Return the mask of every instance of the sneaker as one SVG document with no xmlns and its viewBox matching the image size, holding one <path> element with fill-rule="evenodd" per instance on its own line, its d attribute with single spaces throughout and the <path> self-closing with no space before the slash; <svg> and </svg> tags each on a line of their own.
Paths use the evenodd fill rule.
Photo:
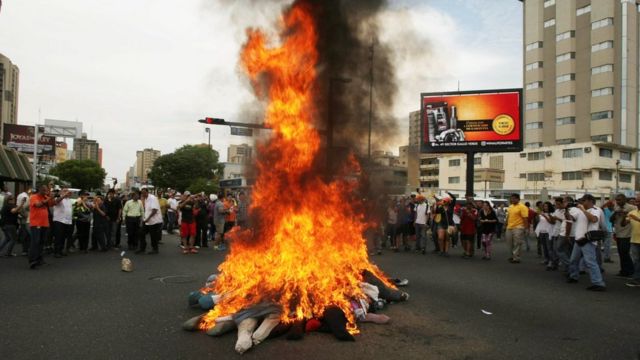
<svg viewBox="0 0 640 360">
<path fill-rule="evenodd" d="M 219 246 L 219 250 L 222 251 L 228 250 L 227 249 L 226 245 L 222 244 Z"/>
<path fill-rule="evenodd" d="M 638 280 L 634 280 L 627 282 L 625 285 L 629 287 L 640 287 L 640 281 Z"/>
<path fill-rule="evenodd" d="M 196 249 L 200 249 L 200 246 L 196 245 L 195 248 Z"/>
<path fill-rule="evenodd" d="M 408 285 L 409 281 L 408 279 L 395 279 L 393 280 L 395 284 L 395 285 L 400 287 Z"/>
<path fill-rule="evenodd" d="M 189 250 L 185 249 L 183 249 L 182 252 L 182 254 L 189 254 Z"/>
<path fill-rule="evenodd" d="M 598 285 L 593 285 L 591 286 L 586 288 L 586 290 L 592 291 L 596 291 L 601 292 L 606 291 L 606 287 Z"/>
<path fill-rule="evenodd" d="M 158 250 L 152 250 L 148 252 L 147 253 L 147 254 L 152 255 L 159 254 Z"/>
<path fill-rule="evenodd" d="M 510 263 L 515 264 L 519 264 L 521 261 L 519 259 L 515 259 L 511 258 L 509 260 Z"/>
<path fill-rule="evenodd" d="M 218 245 L 214 245 L 213 248 L 213 250 L 217 250 L 216 251 L 220 250 L 219 246 Z"/>
<path fill-rule="evenodd" d="M 578 283 L 578 280 L 570 277 L 565 281 L 568 283 Z"/>
<path fill-rule="evenodd" d="M 191 248 L 190 251 L 191 254 L 196 254 L 200 252 L 196 249 L 198 248 Z"/>
</svg>

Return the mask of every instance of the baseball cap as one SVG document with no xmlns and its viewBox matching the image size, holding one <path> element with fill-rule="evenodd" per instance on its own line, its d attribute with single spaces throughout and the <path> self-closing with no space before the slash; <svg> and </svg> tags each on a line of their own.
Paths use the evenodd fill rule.
<svg viewBox="0 0 640 360">
<path fill-rule="evenodd" d="M 186 191 L 185 190 L 184 195 L 187 196 L 191 195 L 190 191 Z"/>
</svg>

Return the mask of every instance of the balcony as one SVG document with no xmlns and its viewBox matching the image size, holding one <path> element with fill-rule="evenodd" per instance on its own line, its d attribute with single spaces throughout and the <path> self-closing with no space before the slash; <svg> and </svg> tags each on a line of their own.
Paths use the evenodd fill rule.
<svg viewBox="0 0 640 360">
<path fill-rule="evenodd" d="M 435 175 L 430 175 L 432 176 L 420 176 L 419 179 L 422 182 L 438 182 L 439 180 L 439 176 Z"/>
<path fill-rule="evenodd" d="M 439 169 L 439 164 L 435 163 L 437 164 L 420 164 L 420 169 L 423 170 L 435 170 Z"/>
</svg>

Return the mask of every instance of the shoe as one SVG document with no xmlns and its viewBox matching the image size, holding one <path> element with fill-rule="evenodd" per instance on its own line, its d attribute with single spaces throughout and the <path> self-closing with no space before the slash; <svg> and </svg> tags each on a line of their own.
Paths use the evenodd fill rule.
<svg viewBox="0 0 640 360">
<path fill-rule="evenodd" d="M 220 250 L 218 245 L 214 245 L 213 248 L 213 250 L 218 251 Z"/>
<path fill-rule="evenodd" d="M 39 264 L 38 262 L 30 262 L 29 266 L 32 270 L 36 269 Z"/>
<path fill-rule="evenodd" d="M 598 285 L 593 285 L 586 288 L 586 290 L 592 291 L 596 291 L 601 292 L 606 291 L 606 287 Z"/>
<path fill-rule="evenodd" d="M 198 248 L 191 248 L 190 251 L 191 254 L 196 254 L 200 252 L 196 249 Z"/>
<path fill-rule="evenodd" d="M 578 283 L 578 280 L 577 280 L 573 278 L 569 277 L 566 281 L 568 283 Z"/>
<path fill-rule="evenodd" d="M 393 280 L 395 284 L 395 285 L 400 287 L 408 285 L 409 281 L 408 279 L 395 279 Z"/>
<path fill-rule="evenodd" d="M 185 249 L 185 246 L 181 244 L 178 246 L 183 249 Z"/>
<path fill-rule="evenodd" d="M 182 252 L 182 254 L 189 254 L 189 250 L 185 249 L 183 249 Z"/>
<path fill-rule="evenodd" d="M 605 263 L 615 263 L 613 260 L 609 259 L 605 259 L 604 262 Z"/>
<path fill-rule="evenodd" d="M 410 296 L 409 295 L 408 293 L 404 292 L 402 292 L 400 296 L 400 300 L 403 301 L 408 301 Z"/>
<path fill-rule="evenodd" d="M 425 255 L 426 253 L 426 249 L 422 249 L 421 252 L 421 254 Z"/>
<path fill-rule="evenodd" d="M 26 256 L 29 254 L 27 252 L 23 252 L 19 255 L 22 256 Z"/>
<path fill-rule="evenodd" d="M 195 248 L 196 249 L 200 249 L 200 246 L 196 245 Z"/>
<path fill-rule="evenodd" d="M 59 253 L 55 253 L 57 254 L 54 254 L 54 258 L 62 258 L 63 256 L 63 255 Z"/>
<path fill-rule="evenodd" d="M 147 254 L 152 255 L 159 254 L 158 250 L 152 250 L 148 252 L 147 253 Z"/>
<path fill-rule="evenodd" d="M 519 264 L 521 261 L 519 259 L 515 259 L 511 258 L 509 261 L 510 263 L 515 264 Z"/>
<path fill-rule="evenodd" d="M 448 257 L 446 258 L 450 257 L 449 253 L 447 252 L 443 252 L 442 255 L 444 257 Z"/>
<path fill-rule="evenodd" d="M 145 254 L 145 250 L 139 250 L 135 251 L 135 254 L 143 255 Z"/>
<path fill-rule="evenodd" d="M 382 255 L 382 251 L 380 250 L 378 250 L 376 254 L 378 255 Z"/>
<path fill-rule="evenodd" d="M 640 281 L 638 280 L 633 280 L 624 284 L 627 286 L 630 287 L 640 287 Z"/>
<path fill-rule="evenodd" d="M 227 249 L 226 245 L 223 244 L 219 246 L 219 250 L 222 251 L 226 251 Z"/>
<path fill-rule="evenodd" d="M 552 271 L 553 268 L 551 266 L 547 266 L 546 269 L 546 271 Z"/>
</svg>

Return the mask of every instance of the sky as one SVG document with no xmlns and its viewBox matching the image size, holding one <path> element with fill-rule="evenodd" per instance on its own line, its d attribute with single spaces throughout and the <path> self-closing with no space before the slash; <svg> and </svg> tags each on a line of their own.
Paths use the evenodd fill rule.
<svg viewBox="0 0 640 360">
<path fill-rule="evenodd" d="M 31 125 L 53 119 L 83 122 L 88 137 L 97 140 L 103 149 L 103 164 L 108 178 L 124 179 L 127 169 L 134 164 L 136 150 L 152 147 L 166 154 L 186 144 L 208 143 L 207 134 L 197 120 L 207 116 L 222 117 L 230 121 L 252 121 L 258 119 L 239 119 L 243 108 L 254 100 L 249 84 L 238 68 L 238 55 L 245 38 L 245 29 L 251 25 L 272 29 L 286 0 L 177 0 L 3 0 L 0 15 L 0 52 L 20 68 L 20 82 L 18 120 L 20 124 Z M 408 113 L 419 109 L 420 92 L 501 88 L 522 86 L 522 4 L 515 0 L 390 0 L 388 8 L 380 15 L 381 41 L 392 46 L 399 90 L 394 107 L 394 115 L 401 131 L 395 148 L 375 149 L 398 152 L 397 147 L 408 143 Z M 212 127 L 211 142 L 225 162 L 227 145 L 251 142 L 251 138 L 230 135 L 229 127 Z"/>
</svg>

